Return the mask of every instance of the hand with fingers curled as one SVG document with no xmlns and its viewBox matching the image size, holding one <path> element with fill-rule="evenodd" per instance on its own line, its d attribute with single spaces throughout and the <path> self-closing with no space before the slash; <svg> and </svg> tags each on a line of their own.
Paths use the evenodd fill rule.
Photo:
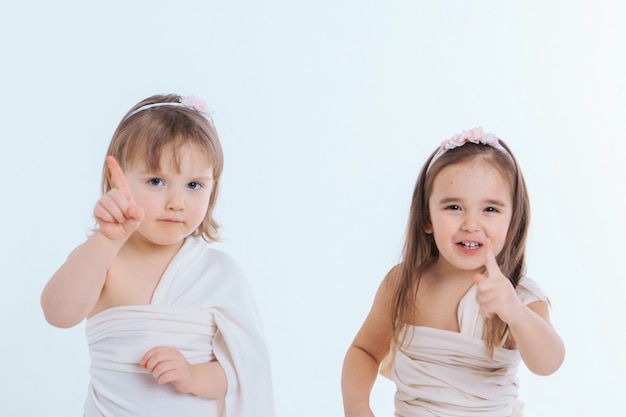
<svg viewBox="0 0 626 417">
<path fill-rule="evenodd" d="M 171 383 L 180 393 L 191 393 L 194 388 L 194 377 L 192 367 L 187 361 L 181 352 L 177 349 L 169 347 L 155 347 L 146 353 L 140 361 L 140 365 L 146 369 L 160 385 Z"/>
<path fill-rule="evenodd" d="M 477 286 L 477 292 L 476 299 L 480 307 L 480 311 L 483 318 L 490 318 L 495 314 L 499 316 L 501 320 L 510 325 L 520 319 L 523 315 L 524 305 L 518 297 L 512 284 L 508 278 L 503 275 L 498 265 L 492 247 L 491 242 L 488 238 L 484 244 L 485 262 L 485 273 L 474 275 L 474 281 Z"/>
<path fill-rule="evenodd" d="M 116 242 L 125 241 L 139 226 L 143 218 L 144 213 L 142 208 L 136 205 L 129 185 L 122 169 L 117 161 L 114 157 L 110 155 L 106 157 L 106 163 L 110 175 L 111 189 L 98 200 L 94 209 L 94 216 L 99 226 L 97 231 L 110 240 Z"/>
</svg>

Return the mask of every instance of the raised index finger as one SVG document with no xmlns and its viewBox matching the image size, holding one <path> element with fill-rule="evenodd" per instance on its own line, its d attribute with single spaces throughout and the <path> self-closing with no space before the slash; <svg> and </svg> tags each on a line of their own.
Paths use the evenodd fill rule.
<svg viewBox="0 0 626 417">
<path fill-rule="evenodd" d="M 485 258 L 484 259 L 486 271 L 486 277 L 494 277 L 501 274 L 501 272 L 493 251 L 491 241 L 488 237 L 483 245 L 484 253 Z"/>
<path fill-rule="evenodd" d="M 106 158 L 106 162 L 110 175 L 111 187 L 120 190 L 131 203 L 134 204 L 134 200 L 129 186 L 123 171 L 121 167 L 117 161 L 113 156 L 109 155 Z"/>
</svg>

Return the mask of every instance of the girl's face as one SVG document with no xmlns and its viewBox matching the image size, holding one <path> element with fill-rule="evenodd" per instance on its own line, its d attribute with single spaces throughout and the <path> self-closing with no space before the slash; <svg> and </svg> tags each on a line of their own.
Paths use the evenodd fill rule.
<svg viewBox="0 0 626 417">
<path fill-rule="evenodd" d="M 138 229 L 129 240 L 162 246 L 167 246 L 179 244 L 199 227 L 207 212 L 213 187 L 213 171 L 206 158 L 205 153 L 195 146 L 189 144 L 181 147 L 178 151 L 180 159 L 180 173 L 177 168 L 172 152 L 166 150 L 161 157 L 160 168 L 157 172 L 150 170 L 143 161 L 138 161 L 129 169 L 125 170 L 125 175 L 137 205 L 144 209 L 144 217 Z"/>
<path fill-rule="evenodd" d="M 440 255 L 438 261 L 439 266 L 448 266 L 459 272 L 464 271 L 478 272 L 483 269 L 485 256 L 482 246 L 487 238 L 491 240 L 494 256 L 498 255 L 504 246 L 512 214 L 512 190 L 505 178 L 491 164 L 477 160 L 471 160 L 447 166 L 438 173 L 433 182 L 433 190 L 428 202 L 432 224 L 425 231 L 434 235 L 434 239 Z"/>
</svg>

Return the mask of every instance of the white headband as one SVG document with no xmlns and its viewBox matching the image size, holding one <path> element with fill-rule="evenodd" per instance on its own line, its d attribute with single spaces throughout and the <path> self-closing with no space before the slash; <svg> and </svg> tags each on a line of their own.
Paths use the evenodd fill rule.
<svg viewBox="0 0 626 417">
<path fill-rule="evenodd" d="M 134 115 L 142 111 L 152 108 L 164 106 L 184 107 L 195 111 L 205 116 L 210 120 L 210 118 L 207 112 L 207 107 L 206 103 L 202 100 L 192 96 L 188 96 L 186 97 L 181 97 L 180 102 L 163 102 L 148 104 L 143 106 L 136 109 L 127 116 L 124 120 L 128 120 L 130 118 Z"/>
</svg>

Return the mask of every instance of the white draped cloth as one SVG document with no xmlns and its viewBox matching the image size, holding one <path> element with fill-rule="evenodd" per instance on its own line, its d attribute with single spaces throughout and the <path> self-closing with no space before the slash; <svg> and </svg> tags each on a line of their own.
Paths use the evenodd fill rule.
<svg viewBox="0 0 626 417">
<path fill-rule="evenodd" d="M 85 405 L 84 417 L 129 417 L 134 416 L 157 417 L 274 417 L 273 393 L 268 353 L 255 303 L 246 280 L 236 262 L 227 254 L 211 247 L 200 239 L 188 238 L 166 269 L 154 293 L 150 305 L 114 307 L 103 311 L 86 320 L 86 331 L 91 361 L 90 374 L 91 378 Z M 228 386 L 225 399 L 212 400 L 178 392 L 171 384 L 160 385 L 139 363 L 145 352 L 157 346 L 166 346 L 178 349 L 191 364 L 217 360 L 225 370 Z"/>
<path fill-rule="evenodd" d="M 459 332 L 419 326 L 406 326 L 402 347 L 394 347 L 381 366 L 381 374 L 393 380 L 397 388 L 395 399 L 395 417 L 424 417 L 428 416 L 453 417 L 521 417 L 523 412 L 523 404 L 518 397 L 518 368 L 521 358 L 518 351 L 495 346 L 493 357 L 489 356 L 482 338 L 484 324 L 476 298 L 477 286 L 473 285 L 459 303 L 458 314 Z M 522 278 L 515 290 L 524 304 L 547 300 L 539 286 L 529 278 Z"/>
</svg>

